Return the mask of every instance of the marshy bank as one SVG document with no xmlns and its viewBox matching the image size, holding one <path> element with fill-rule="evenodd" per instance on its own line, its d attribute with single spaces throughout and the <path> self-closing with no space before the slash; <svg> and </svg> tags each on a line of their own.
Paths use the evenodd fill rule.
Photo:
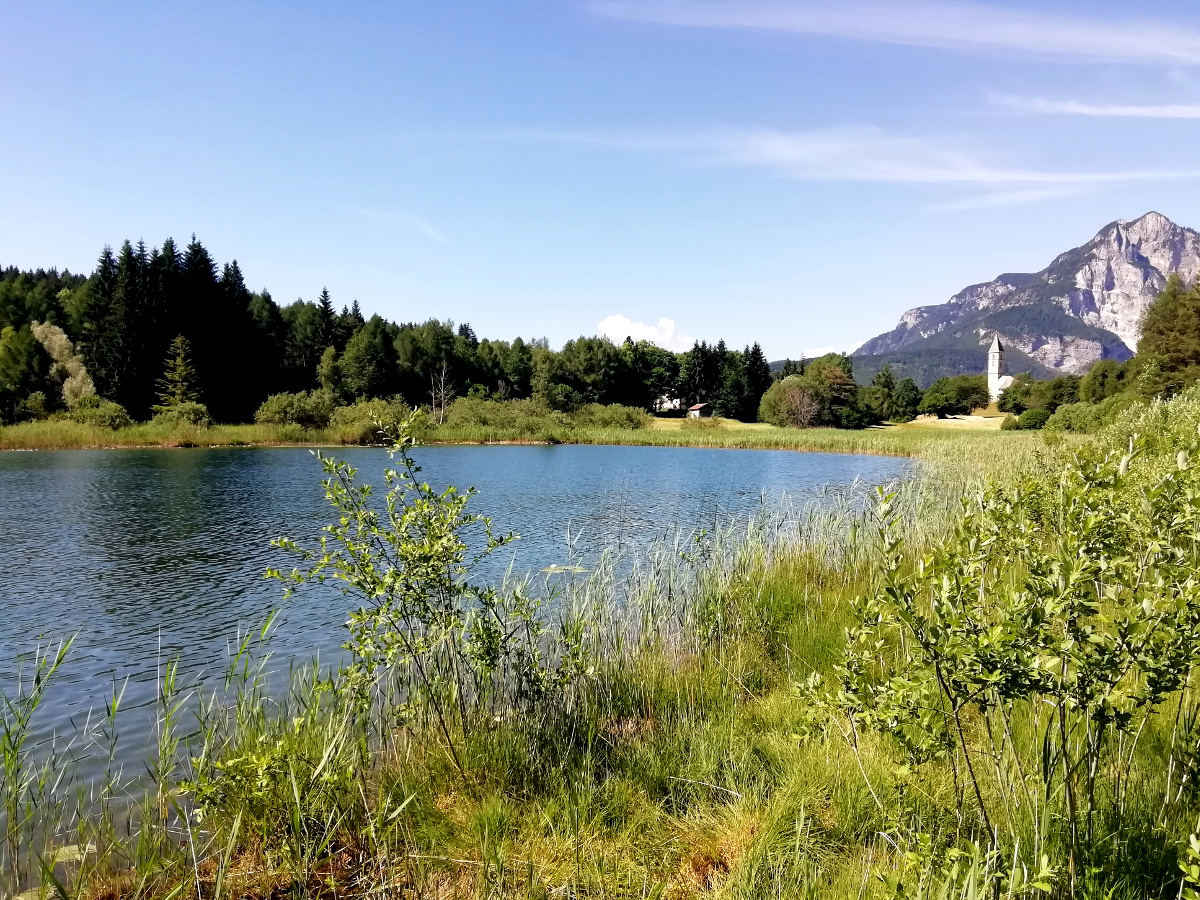
<svg viewBox="0 0 1200 900">
<path fill-rule="evenodd" d="M 5 783 L 17 815 L 6 846 L 34 877 L 57 846 L 87 849 L 59 871 L 65 892 L 87 896 L 793 896 L 798 897 L 1177 896 L 1194 821 L 1195 698 L 1188 674 L 1196 657 L 1197 490 L 1190 455 L 1200 404 L 1186 396 L 1127 417 L 1074 459 L 1059 447 L 1017 458 L 990 449 L 956 481 L 931 477 L 906 483 L 882 510 L 848 505 L 653 549 L 622 574 L 608 562 L 561 580 L 549 595 L 535 582 L 490 588 L 464 572 L 469 550 L 455 535 L 484 528 L 457 495 L 422 489 L 400 477 L 391 514 L 378 519 L 347 470 L 330 463 L 328 490 L 340 513 L 324 547 L 295 548 L 297 571 L 279 573 L 305 592 L 313 578 L 342 578 L 355 592 L 348 664 L 332 676 L 301 671 L 286 694 L 267 692 L 252 660 L 264 649 L 247 642 L 228 687 L 203 705 L 196 734 L 185 742 L 173 691 L 159 692 L 160 723 L 149 788 L 92 786 L 100 810 L 131 794 L 140 805 L 131 839 L 102 814 L 77 818 L 68 792 L 43 791 L 35 763 Z M 980 468 L 1002 473 L 1009 487 L 957 504 Z M 1153 439 L 1126 460 L 1127 437 L 1136 430 Z"/>
<path fill-rule="evenodd" d="M 981 461 L 1004 468 L 1012 457 L 1024 458 L 1045 445 L 1040 433 L 946 428 L 919 423 L 913 426 L 886 426 L 855 431 L 829 428 L 798 429 L 711 419 L 703 420 L 651 419 L 637 427 L 566 424 L 536 420 L 517 424 L 477 422 L 438 425 L 426 422 L 420 430 L 424 441 L 437 444 L 572 444 L 784 450 L 891 456 L 944 461 L 972 466 Z M 273 447 L 278 446 L 329 447 L 379 444 L 379 436 L 372 426 L 314 428 L 293 424 L 214 425 L 203 427 L 188 425 L 169 427 L 145 423 L 114 429 L 62 420 L 0 426 L 0 450 L 40 450 Z"/>
</svg>

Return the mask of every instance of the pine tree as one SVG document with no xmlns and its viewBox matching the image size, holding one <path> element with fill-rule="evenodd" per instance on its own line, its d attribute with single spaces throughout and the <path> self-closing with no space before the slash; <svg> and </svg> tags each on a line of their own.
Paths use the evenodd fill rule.
<svg viewBox="0 0 1200 900">
<path fill-rule="evenodd" d="M 125 356 L 121 340 L 123 336 L 121 324 L 124 318 L 123 311 L 117 301 L 118 264 L 111 247 L 105 246 L 91 280 L 88 304 L 84 313 L 81 349 L 88 371 L 92 374 L 97 392 L 103 397 L 110 398 L 119 394 Z"/>
<path fill-rule="evenodd" d="M 159 404 L 153 407 L 155 412 L 164 412 L 185 403 L 198 402 L 198 394 L 194 387 L 196 380 L 196 374 L 190 360 L 190 346 L 186 337 L 179 335 L 172 341 L 170 352 L 164 364 L 164 376 L 157 382 Z"/>
<path fill-rule="evenodd" d="M 148 331 L 152 323 L 148 312 L 150 285 L 147 254 L 144 243 L 139 241 L 136 249 L 127 239 L 122 246 L 117 262 L 117 274 L 113 299 L 105 329 L 111 352 L 120 352 L 120 373 L 106 397 L 126 407 L 136 416 L 146 414 L 152 402 L 151 378 L 161 349 L 148 342 Z"/>
<path fill-rule="evenodd" d="M 746 386 L 746 395 L 743 402 L 744 414 L 752 420 L 756 417 L 761 399 L 772 381 L 769 363 L 766 358 L 759 343 L 755 342 L 743 352 Z"/>
<path fill-rule="evenodd" d="M 885 421 L 893 421 L 895 417 L 895 405 L 896 381 L 889 364 L 884 364 L 880 371 L 875 374 L 869 387 L 866 391 L 868 403 L 878 418 Z"/>
<path fill-rule="evenodd" d="M 328 346 L 333 344 L 335 340 L 335 313 L 330 294 L 327 287 L 323 287 L 318 299 L 317 305 L 319 314 L 320 330 L 320 338 L 323 346 Z"/>
</svg>

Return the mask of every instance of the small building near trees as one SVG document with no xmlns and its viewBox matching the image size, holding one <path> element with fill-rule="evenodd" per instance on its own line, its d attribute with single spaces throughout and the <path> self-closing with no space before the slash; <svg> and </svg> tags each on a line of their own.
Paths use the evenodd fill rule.
<svg viewBox="0 0 1200 900">
<path fill-rule="evenodd" d="M 698 403 L 688 408 L 687 415 L 690 418 L 707 418 L 712 416 L 712 408 L 710 404 L 706 403 Z"/>
</svg>

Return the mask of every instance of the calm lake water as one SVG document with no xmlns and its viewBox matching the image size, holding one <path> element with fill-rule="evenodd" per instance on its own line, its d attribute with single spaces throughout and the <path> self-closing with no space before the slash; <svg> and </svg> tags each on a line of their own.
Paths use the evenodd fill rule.
<svg viewBox="0 0 1200 900">
<path fill-rule="evenodd" d="M 79 634 L 70 660 L 58 678 L 40 723 L 63 733 L 92 706 L 99 708 L 116 683 L 129 682 L 124 703 L 131 709 L 153 704 L 158 661 L 178 656 L 188 677 L 222 671 L 239 628 L 253 627 L 281 603 L 281 585 L 261 577 L 269 565 L 291 566 L 290 559 L 269 545 L 280 534 L 308 543 L 331 517 L 320 487 L 321 467 L 308 451 L 296 448 L 0 453 L 0 688 L 11 687 L 16 655 L 46 640 Z M 496 577 L 510 564 L 522 572 L 568 562 L 567 532 L 584 558 L 607 543 L 646 544 L 669 527 L 702 528 L 746 518 L 761 505 L 801 499 L 828 486 L 873 485 L 905 475 L 911 463 L 893 458 L 793 452 L 594 446 L 421 447 L 416 454 L 431 485 L 477 486 L 473 509 L 492 516 L 497 530 L 519 532 L 521 541 L 499 553 L 486 577 Z M 277 659 L 336 653 L 349 600 L 332 588 L 304 588 L 283 607 L 272 647 Z M 377 448 L 336 451 L 358 467 L 363 480 L 380 485 L 387 455 Z"/>
</svg>

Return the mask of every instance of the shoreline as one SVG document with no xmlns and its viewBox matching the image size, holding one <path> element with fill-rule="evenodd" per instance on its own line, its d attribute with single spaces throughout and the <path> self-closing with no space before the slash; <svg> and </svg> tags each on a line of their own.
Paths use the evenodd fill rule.
<svg viewBox="0 0 1200 900">
<path fill-rule="evenodd" d="M 800 452 L 892 457 L 950 464 L 972 459 L 979 471 L 1001 475 L 1014 459 L 1040 452 L 1047 446 L 1040 432 L 1003 432 L 980 416 L 872 427 L 858 431 L 831 429 L 782 429 L 763 424 L 721 422 L 700 427 L 683 424 L 685 419 L 657 420 L 644 429 L 548 429 L 521 436 L 508 429 L 476 426 L 452 428 L 445 426 L 432 427 L 423 442 L 433 446 L 522 446 L 577 445 L 648 446 L 704 449 L 786 450 Z M 39 422 L 0 428 L 0 452 L 46 452 L 66 450 L 274 449 L 292 447 L 329 450 L 366 445 L 345 434 L 328 429 L 303 431 L 292 426 L 216 425 L 207 429 L 187 428 L 168 433 L 144 424 L 115 432 L 63 422 Z"/>
</svg>

